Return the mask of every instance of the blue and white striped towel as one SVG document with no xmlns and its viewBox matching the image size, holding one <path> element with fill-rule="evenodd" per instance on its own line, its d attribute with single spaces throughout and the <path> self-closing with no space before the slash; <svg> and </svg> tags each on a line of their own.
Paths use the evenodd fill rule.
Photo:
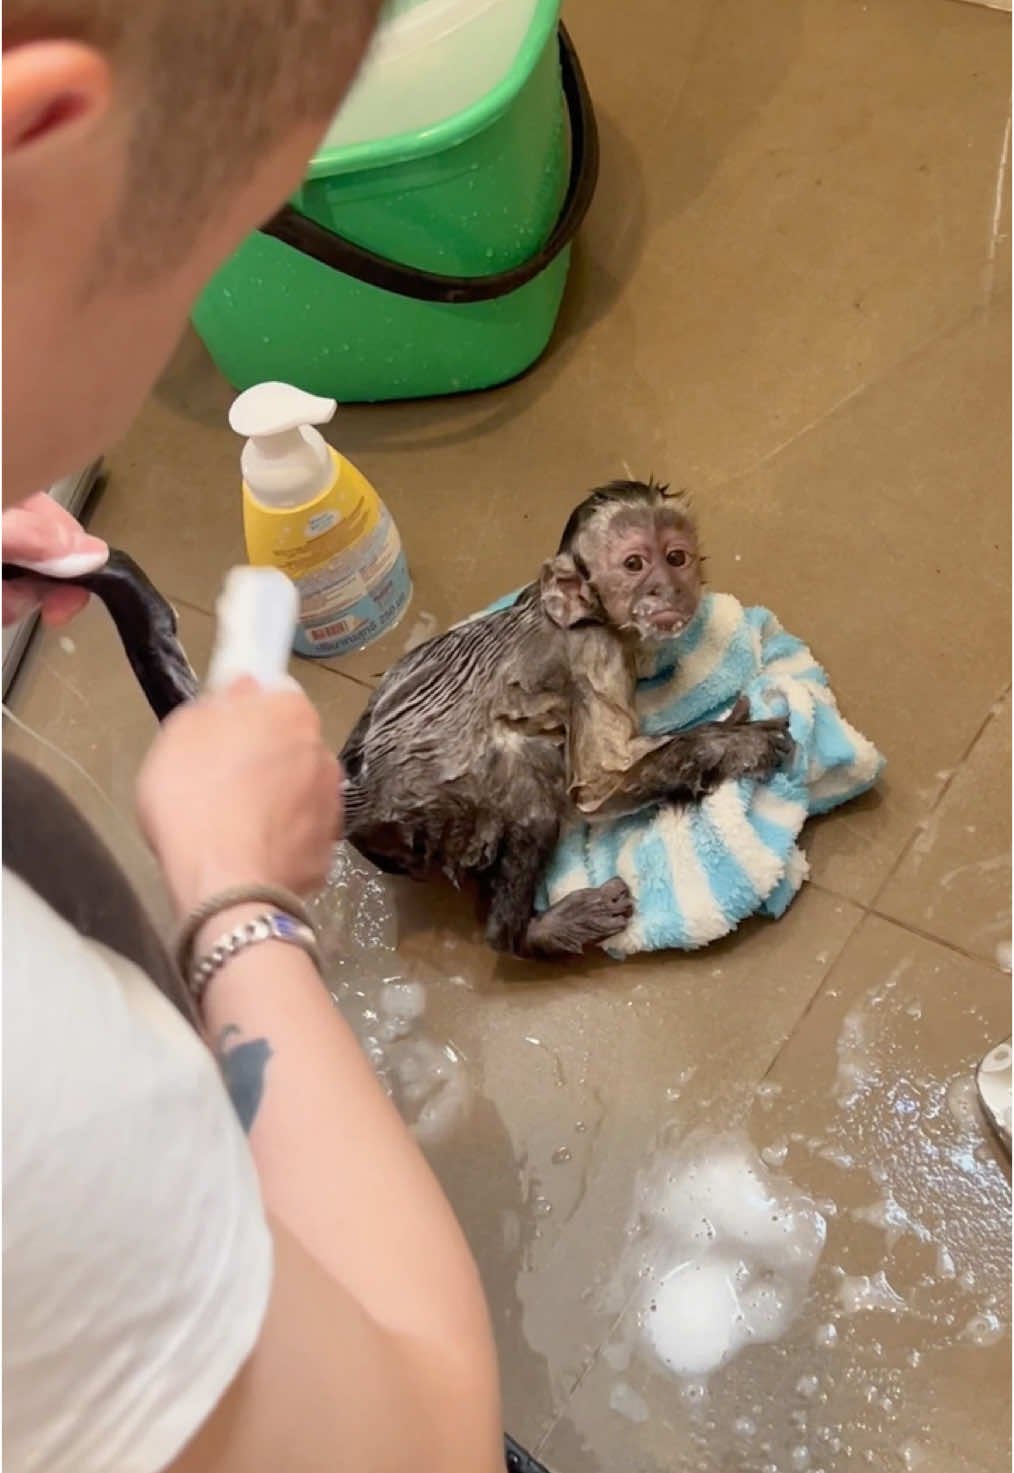
<svg viewBox="0 0 1014 1473">
<path fill-rule="evenodd" d="M 882 755 L 840 715 L 824 671 L 803 642 L 784 631 L 775 616 L 763 607 L 745 608 L 730 594 L 706 593 L 694 619 L 681 635 L 659 647 L 650 675 L 639 682 L 636 699 L 642 733 L 658 735 L 725 717 L 741 693 L 746 693 L 754 719 L 787 714 L 796 748 L 791 764 L 767 781 L 728 782 L 695 806 L 658 806 L 614 822 L 575 826 L 561 839 L 544 880 L 539 901 L 540 910 L 578 888 L 599 885 L 618 874 L 628 883 L 636 901 L 635 918 L 605 949 L 617 958 L 644 950 L 698 948 L 731 932 L 745 918 L 756 913 L 776 917 L 783 914 L 808 874 L 808 863 L 796 840 L 807 818 L 847 802 L 873 786 L 885 765 Z M 501 608 L 513 601 L 513 594 L 493 607 Z"/>
</svg>

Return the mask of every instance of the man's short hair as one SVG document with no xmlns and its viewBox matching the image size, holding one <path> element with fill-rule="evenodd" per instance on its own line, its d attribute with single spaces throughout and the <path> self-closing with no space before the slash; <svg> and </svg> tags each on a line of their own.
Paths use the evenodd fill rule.
<svg viewBox="0 0 1014 1473">
<path fill-rule="evenodd" d="M 320 120 L 322 129 L 336 107 L 375 20 L 380 0 L 6 0 L 2 11 L 4 48 L 44 38 L 77 40 L 94 46 L 110 58 L 126 101 L 135 113 L 122 208 L 106 250 L 109 270 L 139 281 L 183 260 L 221 195 L 236 188 L 268 149 L 298 124 Z"/>
</svg>

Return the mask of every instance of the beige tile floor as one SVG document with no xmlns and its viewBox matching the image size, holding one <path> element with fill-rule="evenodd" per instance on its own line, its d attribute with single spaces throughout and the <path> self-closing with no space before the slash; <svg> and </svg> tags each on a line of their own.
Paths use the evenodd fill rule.
<svg viewBox="0 0 1014 1473">
<path fill-rule="evenodd" d="M 568 15 L 598 105 L 603 170 L 553 347 L 536 373 L 507 388 L 467 400 L 342 410 L 333 434 L 386 495 L 410 551 L 417 598 L 403 625 L 385 642 L 344 663 L 298 669 L 337 745 L 386 664 L 419 628 L 443 625 L 529 577 L 583 490 L 613 475 L 659 473 L 694 491 L 715 585 L 774 608 L 825 660 L 845 711 L 889 756 L 880 792 L 815 825 L 806 838 L 814 877 L 782 922 L 752 924 L 708 952 L 548 971 L 502 963 L 481 947 L 468 905 L 445 892 L 382 885 L 345 859 L 324 902 L 335 992 L 364 1036 L 385 976 L 426 981 L 426 1018 L 386 1056 L 414 1047 L 442 1095 L 429 1148 L 481 1262 L 500 1342 L 507 1424 L 558 1473 L 892 1469 L 994 1473 L 1010 1466 L 1009 1176 L 966 1093 L 975 1060 L 1009 1031 L 1010 841 L 1009 482 L 1010 213 L 1008 16 L 947 0 L 789 0 L 761 7 L 744 0 L 635 0 L 618 16 L 608 0 L 574 0 Z M 702 1384 L 672 1377 L 638 1338 L 637 1296 L 616 1307 L 649 1174 L 678 1169 L 681 1144 L 694 1131 L 713 1152 L 736 1130 L 826 1212 L 827 1239 L 802 1306 L 781 1339 L 745 1349 Z M 182 609 L 183 633 L 199 667 L 209 651 L 212 603 L 222 571 L 241 556 L 236 443 L 224 425 L 230 393 L 190 337 L 124 443 L 113 450 L 91 526 L 131 551 Z M 13 693 L 5 743 L 32 755 L 76 794 L 159 907 L 157 884 L 130 821 L 131 782 L 152 726 L 101 610 L 91 608 L 70 631 L 38 640 Z M 852 1313 L 858 1284 L 882 1272 L 896 1299 Z"/>
</svg>

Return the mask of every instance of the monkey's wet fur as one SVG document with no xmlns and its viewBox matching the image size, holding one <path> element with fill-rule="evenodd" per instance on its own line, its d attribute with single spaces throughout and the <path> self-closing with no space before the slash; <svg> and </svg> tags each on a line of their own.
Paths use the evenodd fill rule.
<svg viewBox="0 0 1014 1473">
<path fill-rule="evenodd" d="M 617 481 L 593 491 L 570 515 L 557 552 L 507 609 L 480 616 L 431 639 L 397 661 L 383 679 L 340 753 L 345 772 L 345 838 L 384 872 L 425 879 L 444 874 L 456 885 L 477 880 L 490 946 L 520 957 L 557 957 L 606 941 L 625 927 L 633 914 L 633 898 L 621 878 L 570 894 L 540 914 L 534 910 L 538 884 L 563 828 L 573 821 L 609 821 L 649 805 L 695 802 L 728 779 L 769 777 L 794 749 L 786 719 L 750 721 L 745 699 L 724 720 L 661 736 L 639 735 L 634 701 L 636 683 L 654 649 L 686 628 L 699 606 L 703 585 L 697 528 L 683 497 L 654 482 Z M 174 612 L 134 562 L 114 551 L 104 569 L 75 581 L 106 602 L 139 682 L 159 719 L 196 694 L 197 682 L 177 638 Z M 4 565 L 4 577 L 23 573 Z"/>
</svg>

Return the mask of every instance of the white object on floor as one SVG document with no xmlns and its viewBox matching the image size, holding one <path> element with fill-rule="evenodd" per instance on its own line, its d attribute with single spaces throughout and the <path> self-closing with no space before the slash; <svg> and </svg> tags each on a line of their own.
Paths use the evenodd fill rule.
<svg viewBox="0 0 1014 1473">
<path fill-rule="evenodd" d="M 1012 1053 L 1011 1038 L 990 1051 L 980 1063 L 976 1075 L 976 1083 L 981 1104 L 990 1122 L 1010 1153 L 1012 1138 Z"/>
</svg>

